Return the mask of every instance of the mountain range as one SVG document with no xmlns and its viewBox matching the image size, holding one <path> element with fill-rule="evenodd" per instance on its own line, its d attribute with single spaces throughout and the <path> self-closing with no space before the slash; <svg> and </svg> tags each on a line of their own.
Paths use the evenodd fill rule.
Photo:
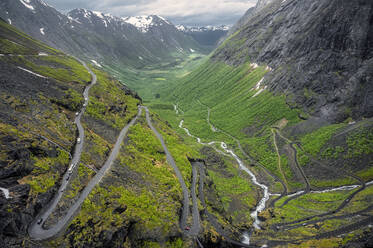
<svg viewBox="0 0 373 248">
<path fill-rule="evenodd" d="M 71 54 L 82 56 L 111 65 L 116 64 L 121 64 L 136 67 L 142 67 L 150 63 L 154 64 L 172 58 L 178 54 L 191 53 L 195 51 L 201 52 L 205 50 L 190 36 L 178 30 L 175 26 L 165 19 L 157 15 L 149 16 L 120 18 L 98 12 L 81 9 L 75 9 L 64 15 L 42 1 L 38 0 L 20 1 L 9 1 L 0 2 L 0 17 L 24 31 L 28 34 L 44 42 L 49 45 Z"/>
<path fill-rule="evenodd" d="M 2 0 L 0 7 L 0 247 L 7 247 L 369 247 L 373 246 L 373 84 L 373 2 L 369 0 L 260 0 L 232 27 L 191 27 L 176 25 L 158 15 L 123 17 L 77 8 L 64 15 L 41 0 Z"/>
<path fill-rule="evenodd" d="M 227 35 L 228 31 L 231 27 L 227 25 L 213 26 L 191 26 L 177 25 L 176 28 L 181 31 L 192 36 L 199 44 L 208 48 L 212 49 L 216 47 L 219 41 L 220 40 Z"/>
</svg>

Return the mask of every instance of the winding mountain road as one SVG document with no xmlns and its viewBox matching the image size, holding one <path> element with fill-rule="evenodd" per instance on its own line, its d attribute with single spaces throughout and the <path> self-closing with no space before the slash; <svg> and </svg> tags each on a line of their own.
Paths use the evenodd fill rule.
<svg viewBox="0 0 373 248">
<path fill-rule="evenodd" d="M 366 185 L 372 184 L 373 182 L 366 183 L 361 179 L 351 173 L 347 173 L 352 177 L 356 179 L 361 183 L 361 187 L 350 195 L 335 209 L 322 214 L 312 216 L 285 223 L 280 223 L 272 225 L 271 228 L 276 230 L 283 229 L 291 229 L 325 220 L 332 219 L 346 218 L 358 215 L 366 211 L 371 210 L 372 206 L 353 214 L 348 214 L 341 216 L 335 216 L 335 214 L 342 210 L 345 206 L 346 207 L 353 197 L 360 192 L 365 189 Z M 297 151 L 294 146 L 299 144 L 291 141 L 285 137 L 277 130 L 280 137 L 286 140 L 290 145 L 294 152 L 296 164 L 306 184 L 306 189 L 291 195 L 298 197 L 306 193 L 320 193 L 337 190 L 343 190 L 345 187 L 347 191 L 353 189 L 358 185 L 345 186 L 318 191 L 311 191 L 310 184 L 304 172 L 298 163 L 297 158 Z M 214 216 L 209 213 L 206 208 L 206 203 L 204 200 L 203 183 L 204 173 L 204 169 L 200 167 L 200 179 L 199 192 L 200 200 L 205 209 L 204 212 L 207 216 L 210 222 L 215 228 L 219 234 L 227 239 L 227 241 L 235 245 L 239 245 L 242 247 L 249 247 L 249 245 L 229 239 L 222 228 L 219 224 Z M 369 218 L 334 231 L 320 234 L 306 239 L 326 237 L 337 233 L 340 234 L 348 232 L 348 230 L 355 230 L 359 224 L 366 224 L 372 222 L 372 217 Z M 188 135 L 197 139 L 197 142 L 203 145 L 212 145 L 218 142 L 202 143 L 200 138 L 193 136 L 187 128 L 183 127 L 183 121 L 181 121 L 179 127 L 185 130 Z M 216 130 L 224 133 L 236 141 L 242 153 L 253 162 L 255 162 L 251 157 L 246 155 L 237 139 L 231 135 L 219 129 Z M 279 179 L 275 181 L 280 181 L 284 188 L 284 192 L 277 198 L 271 202 L 270 206 L 274 206 L 274 203 L 281 198 L 288 195 L 286 192 L 286 185 Z M 280 245 L 296 242 L 297 241 L 269 241 L 269 244 Z M 322 219 L 311 220 L 315 218 L 320 218 Z M 276 180 L 276 175 L 272 177 Z M 208 119 L 210 126 L 212 125 Z M 284 205 L 288 202 L 288 200 Z"/>
<path fill-rule="evenodd" d="M 162 136 L 153 125 L 150 116 L 148 108 L 144 106 L 140 107 L 144 109 L 145 109 L 147 123 L 160 142 L 166 154 L 166 158 L 169 164 L 172 166 L 181 186 L 183 194 L 183 202 L 182 215 L 180 221 L 180 226 L 184 233 L 188 234 L 189 233 L 194 232 L 196 231 L 191 228 L 188 233 L 188 230 L 186 230 L 187 226 L 187 220 L 189 212 L 189 192 L 182 175 L 166 145 Z"/>
<path fill-rule="evenodd" d="M 198 206 L 198 202 L 196 192 L 196 186 L 198 174 L 196 166 L 195 167 L 194 163 L 191 163 L 192 167 L 192 183 L 191 187 L 192 203 L 193 203 L 192 210 L 193 222 L 189 234 L 193 236 L 197 236 L 200 231 L 201 227 L 200 226 L 200 218 Z"/>
<path fill-rule="evenodd" d="M 297 151 L 295 147 L 294 148 L 294 143 L 290 143 L 290 146 L 294 153 L 294 161 L 297 168 L 301 174 L 304 182 L 306 185 L 306 186 L 302 193 L 293 195 L 284 201 L 283 204 L 281 204 L 280 208 L 284 206 L 291 201 L 303 195 L 307 194 L 311 191 L 311 187 L 309 181 L 300 165 L 299 165 L 297 157 Z"/>
<path fill-rule="evenodd" d="M 105 174 L 110 168 L 113 162 L 116 158 L 120 150 L 121 144 L 129 129 L 136 121 L 141 114 L 141 109 L 140 107 L 137 116 L 130 121 L 121 131 L 113 148 L 107 160 L 103 166 L 91 180 L 81 193 L 76 201 L 69 209 L 66 215 L 55 224 L 52 228 L 48 229 L 43 228 L 44 223 L 56 207 L 62 196 L 64 191 L 69 183 L 70 176 L 72 172 L 67 171 L 64 176 L 58 192 L 46 208 L 41 211 L 41 212 L 28 228 L 28 232 L 31 238 L 37 240 L 42 240 L 50 238 L 59 233 L 67 225 L 77 212 L 83 202 L 93 189 L 101 180 Z M 84 106 L 75 119 L 75 122 L 78 128 L 79 134 L 80 142 L 77 142 L 71 163 L 77 165 L 79 164 L 84 142 L 84 130 L 81 124 L 80 120 L 85 110 Z M 97 82 L 97 77 L 84 62 L 80 61 L 92 76 L 92 83 L 85 88 L 83 95 L 85 99 L 85 107 L 89 100 L 89 90 Z M 77 166 L 73 166 L 73 170 L 77 170 Z"/>
</svg>

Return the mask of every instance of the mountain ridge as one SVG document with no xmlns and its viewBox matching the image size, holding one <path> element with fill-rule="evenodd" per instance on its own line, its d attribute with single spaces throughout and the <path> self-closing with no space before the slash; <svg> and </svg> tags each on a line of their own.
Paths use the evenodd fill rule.
<svg viewBox="0 0 373 248">
<path fill-rule="evenodd" d="M 190 53 L 190 49 L 197 51 L 203 50 L 193 38 L 179 31 L 172 25 L 167 20 L 154 16 L 155 25 L 151 25 L 149 32 L 143 32 L 133 25 L 124 21 L 122 18 L 116 17 L 109 14 L 103 15 L 99 12 L 94 12 L 82 9 L 76 9 L 64 15 L 53 8 L 37 0 L 30 0 L 27 4 L 34 9 L 31 9 L 25 6 L 24 2 L 7 0 L 0 3 L 0 16 L 5 20 L 9 20 L 16 26 L 30 35 L 47 43 L 47 44 L 69 53 L 93 59 L 102 63 L 111 65 L 120 64 L 141 68 L 150 63 L 155 63 L 161 60 L 172 60 L 174 56 L 183 56 Z"/>
<path fill-rule="evenodd" d="M 261 7 L 258 12 L 252 12 L 249 16 L 246 24 L 231 38 L 211 56 L 214 61 L 223 61 L 229 64 L 237 65 L 245 63 L 248 57 L 254 62 L 267 64 L 275 70 L 266 76 L 265 82 L 271 90 L 288 94 L 295 94 L 293 99 L 288 101 L 303 106 L 309 112 L 330 120 L 342 120 L 350 117 L 354 119 L 364 116 L 368 118 L 372 116 L 373 102 L 367 97 L 373 89 L 368 82 L 373 75 L 369 69 L 372 65 L 372 41 L 371 36 L 373 29 L 371 23 L 373 3 L 366 1 L 351 3 L 344 1 L 339 3 L 335 1 L 328 3 L 313 0 L 306 3 L 295 0 L 279 1 L 275 0 Z M 306 89 L 312 92 L 312 96 L 307 96 Z M 324 68 L 317 62 L 323 60 Z M 333 10 L 338 10 L 338 13 L 330 14 Z M 319 19 L 312 18 L 318 13 Z M 344 20 L 340 20 L 340 16 L 346 16 Z M 286 16 L 291 15 L 293 20 Z M 345 108 L 351 108 L 350 112 Z M 364 88 L 364 92 L 359 90 Z"/>
</svg>

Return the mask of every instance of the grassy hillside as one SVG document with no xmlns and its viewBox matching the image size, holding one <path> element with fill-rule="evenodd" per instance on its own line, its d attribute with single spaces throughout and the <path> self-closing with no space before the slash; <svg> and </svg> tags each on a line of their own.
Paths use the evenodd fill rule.
<svg viewBox="0 0 373 248">
<path fill-rule="evenodd" d="M 0 161 L 2 165 L 0 181 L 0 186 L 9 190 L 11 199 L 1 198 L 2 227 L 0 233 L 1 240 L 22 246 L 28 239 L 27 228 L 42 208 L 46 206 L 55 193 L 70 162 L 70 155 L 73 151 L 75 144 L 77 131 L 74 122 L 75 112 L 80 110 L 83 104 L 83 89 L 89 84 L 91 79 L 90 75 L 80 62 L 31 38 L 4 22 L 0 22 L 0 72 L 1 76 L 0 111 L 1 118 L 0 125 L 1 148 Z M 120 130 L 137 112 L 137 105 L 140 101 L 135 94 L 102 71 L 94 69 L 98 77 L 97 84 L 91 89 L 90 94 L 92 100 L 82 120 L 86 135 L 86 140 L 82 157 L 77 173 L 72 175 L 72 183 L 66 191 L 57 211 L 47 222 L 47 226 L 52 224 L 59 218 L 95 173 L 94 169 L 99 169 L 107 157 Z"/>
<path fill-rule="evenodd" d="M 202 142 L 221 141 L 228 143 L 258 177 L 260 181 L 270 185 L 271 193 L 280 193 L 285 189 L 278 182 L 274 184 L 274 176 L 283 181 L 286 191 L 290 193 L 309 188 L 315 190 L 354 184 L 361 185 L 362 181 L 368 182 L 373 179 L 372 169 L 373 154 L 370 134 L 373 127 L 371 118 L 353 123 L 350 119 L 340 123 L 331 123 L 303 112 L 303 106 L 293 104 L 293 94 L 274 94 L 266 85 L 266 80 L 271 71 L 269 67 L 248 62 L 239 66 L 233 66 L 223 63 L 209 60 L 192 72 L 177 81 L 163 102 L 151 102 L 150 107 L 168 121 L 170 125 L 185 137 L 186 142 L 196 142 L 194 138 L 187 137 L 184 131 L 179 128 L 179 121 L 184 120 L 183 126 L 188 128 L 192 135 L 202 138 Z M 266 221 L 264 225 L 274 225 L 279 217 L 282 222 L 305 218 L 316 213 L 324 213 L 337 208 L 352 194 L 352 204 L 358 209 L 363 209 L 368 203 L 369 196 L 359 200 L 364 194 L 370 195 L 370 189 L 357 192 L 351 191 L 339 191 L 321 194 L 307 194 L 293 200 L 286 196 L 277 202 L 273 209 L 266 210 L 261 215 Z M 347 226 L 348 221 L 325 221 L 325 228 L 309 232 L 303 226 L 273 236 L 272 232 L 255 232 L 254 240 L 267 239 L 286 240 L 299 235 L 300 240 L 305 234 L 312 241 L 318 234 Z M 209 177 L 216 188 L 222 202 L 223 209 L 216 214 L 222 216 L 233 209 L 229 206 L 236 200 L 229 187 L 235 184 L 231 174 L 229 182 L 225 182 L 225 174 L 231 171 L 226 168 L 218 170 L 221 174 L 217 177 L 215 168 L 210 166 Z M 304 245 L 326 245 L 336 247 L 355 236 L 353 235 L 343 238 L 324 238 L 321 242 L 307 241 Z M 245 153 L 249 155 L 250 159 L 243 154 L 234 138 L 239 141 Z M 255 188 L 243 189 L 243 192 L 250 192 L 255 189 L 259 195 L 261 191 Z M 236 221 L 229 220 L 231 226 L 241 226 Z M 345 214 L 353 212 L 347 208 L 342 210 Z M 259 165 L 263 166 L 273 175 L 272 177 Z M 303 211 L 293 211 L 302 205 Z M 174 105 L 178 108 L 179 114 L 175 114 Z M 363 229 L 356 231 L 355 235 L 360 235 Z M 245 208 L 241 207 L 239 212 L 242 214 Z M 235 187 L 236 193 L 240 192 L 239 188 Z M 250 180 L 246 178 L 246 183 L 250 184 Z M 219 164 L 214 160 L 214 167 Z M 362 220 L 357 218 L 356 222 Z"/>
</svg>

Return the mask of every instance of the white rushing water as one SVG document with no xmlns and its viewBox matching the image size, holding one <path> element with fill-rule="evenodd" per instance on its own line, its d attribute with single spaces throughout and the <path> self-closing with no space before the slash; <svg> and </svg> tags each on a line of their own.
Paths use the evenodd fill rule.
<svg viewBox="0 0 373 248">
<path fill-rule="evenodd" d="M 240 168 L 248 174 L 249 174 L 253 183 L 263 189 L 263 196 L 256 208 L 251 214 L 251 216 L 254 220 L 253 225 L 255 229 L 261 229 L 260 224 L 261 223 L 258 218 L 258 214 L 265 209 L 267 200 L 269 200 L 270 196 L 279 195 L 281 194 L 271 194 L 267 186 L 258 182 L 256 176 L 245 166 L 241 160 L 233 151 L 234 150 L 229 149 L 225 142 L 212 141 L 208 143 L 203 143 L 199 137 L 192 135 L 188 129 L 183 126 L 184 120 L 181 120 L 179 124 L 179 128 L 183 129 L 187 134 L 187 135 L 196 139 L 199 144 L 211 146 L 215 144 L 219 144 L 224 151 L 224 152 L 218 149 L 214 148 L 217 152 L 227 155 L 227 154 L 235 159 L 239 165 Z M 351 190 L 362 186 L 360 185 L 346 185 L 348 186 L 343 186 L 317 191 L 312 191 L 309 193 L 315 193 L 319 194 L 322 193 L 326 193 L 336 191 Z M 250 245 L 250 236 L 248 232 L 245 232 L 241 241 L 242 243 Z M 305 192 L 302 190 L 287 196 L 289 197 L 296 196 Z M 177 115 L 179 112 L 176 104 L 174 108 Z M 366 186 L 372 185 L 373 181 L 366 182 Z"/>
<path fill-rule="evenodd" d="M 227 145 L 223 142 L 221 142 L 221 147 L 228 153 L 232 155 L 232 156 L 237 162 L 242 170 L 243 170 L 248 174 L 249 174 L 251 178 L 253 183 L 263 189 L 263 196 L 256 208 L 251 214 L 251 217 L 255 219 L 254 220 L 253 226 L 257 229 L 261 229 L 260 226 L 260 221 L 258 218 L 258 214 L 265 209 L 266 203 L 269 199 L 270 195 L 269 196 L 269 191 L 267 186 L 258 182 L 256 177 L 243 163 L 239 158 L 233 151 L 233 150 L 228 149 Z"/>
<path fill-rule="evenodd" d="M 181 120 L 179 124 L 179 128 L 183 129 L 187 134 L 189 136 L 197 139 L 197 142 L 203 145 L 214 145 L 212 144 L 220 143 L 221 148 L 225 151 L 226 154 L 228 154 L 236 160 L 240 168 L 248 174 L 249 174 L 253 183 L 258 186 L 263 190 L 263 196 L 261 200 L 259 202 L 255 209 L 251 214 L 251 216 L 254 220 L 253 225 L 255 229 L 261 229 L 260 226 L 260 221 L 258 217 L 258 214 L 265 209 L 266 203 L 269 199 L 270 198 L 270 194 L 267 186 L 263 184 L 259 183 L 255 175 L 245 166 L 240 158 L 235 154 L 233 150 L 229 149 L 226 143 L 224 142 L 213 141 L 208 143 L 203 143 L 200 138 L 193 135 L 190 132 L 187 128 L 183 127 L 184 120 Z M 246 231 L 243 235 L 243 239 L 241 242 L 245 244 L 250 244 L 250 239 L 249 235 Z M 174 105 L 175 111 L 177 113 L 177 107 L 178 106 Z"/>
<path fill-rule="evenodd" d="M 11 198 L 10 195 L 9 190 L 5 188 L 0 187 L 0 189 L 4 194 L 6 199 L 10 199 Z"/>
</svg>

